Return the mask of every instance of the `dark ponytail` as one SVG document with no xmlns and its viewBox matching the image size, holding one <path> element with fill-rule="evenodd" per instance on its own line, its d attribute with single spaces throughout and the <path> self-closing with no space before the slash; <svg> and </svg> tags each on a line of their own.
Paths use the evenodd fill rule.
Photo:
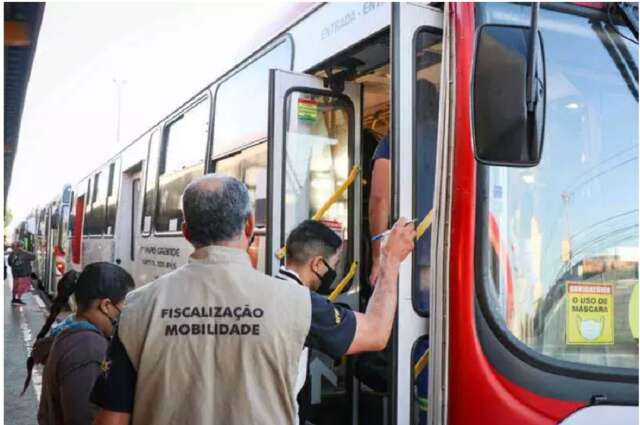
<svg viewBox="0 0 640 425">
<path fill-rule="evenodd" d="M 40 353 L 38 342 L 46 336 L 58 315 L 67 304 L 71 296 L 77 288 L 79 273 L 73 270 L 64 274 L 57 286 L 57 294 L 53 301 L 50 309 L 50 313 L 42 328 L 38 334 L 31 353 L 27 360 L 27 375 L 21 396 L 25 393 L 31 381 L 32 371 L 36 361 L 44 363 L 49 350 L 51 341 L 43 348 L 46 353 Z"/>
<path fill-rule="evenodd" d="M 57 294 L 53 301 L 50 311 L 50 314 L 37 336 L 36 341 L 46 336 L 57 316 L 68 303 L 71 296 L 76 290 L 78 281 L 79 273 L 73 270 L 72 270 L 63 275 L 57 286 Z"/>
</svg>

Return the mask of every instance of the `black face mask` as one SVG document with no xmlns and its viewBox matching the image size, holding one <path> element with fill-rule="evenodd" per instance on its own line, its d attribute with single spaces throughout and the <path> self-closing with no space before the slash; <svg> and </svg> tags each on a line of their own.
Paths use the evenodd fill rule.
<svg viewBox="0 0 640 425">
<path fill-rule="evenodd" d="M 316 291 L 319 295 L 329 295 L 331 292 L 331 287 L 337 276 L 337 274 L 335 270 L 329 266 L 327 262 L 323 258 L 322 260 L 327 268 L 327 271 L 324 275 L 320 276 L 317 272 L 313 271 L 320 280 L 320 285 Z"/>
</svg>

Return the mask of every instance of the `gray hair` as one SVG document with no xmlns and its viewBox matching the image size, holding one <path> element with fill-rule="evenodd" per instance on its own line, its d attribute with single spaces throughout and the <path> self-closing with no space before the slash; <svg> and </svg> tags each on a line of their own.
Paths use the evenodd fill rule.
<svg viewBox="0 0 640 425">
<path fill-rule="evenodd" d="M 250 216 L 251 212 L 250 198 L 246 187 L 242 182 L 234 177 L 214 174 L 209 174 L 193 180 L 185 189 L 183 195 L 183 211 L 184 217 L 191 241 L 202 246 L 206 246 L 225 241 L 237 239 L 243 230 L 246 219 Z"/>
</svg>

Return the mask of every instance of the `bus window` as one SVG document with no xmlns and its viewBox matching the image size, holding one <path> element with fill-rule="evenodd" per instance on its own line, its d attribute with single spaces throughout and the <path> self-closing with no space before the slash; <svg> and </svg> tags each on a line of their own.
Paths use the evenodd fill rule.
<svg viewBox="0 0 640 425">
<path fill-rule="evenodd" d="M 94 236 L 103 234 L 105 219 L 106 182 L 102 172 L 95 173 L 93 180 L 93 186 L 88 196 L 89 200 L 87 209 L 85 215 L 84 230 L 84 234 Z"/>
<path fill-rule="evenodd" d="M 347 178 L 350 172 L 350 142 L 353 138 L 353 108 L 351 102 L 343 98 L 295 91 L 288 94 L 285 104 L 286 117 L 285 124 L 285 149 L 284 162 L 285 190 L 283 202 L 283 237 L 287 236 L 294 227 L 304 220 L 312 217 Z M 351 381 L 347 372 L 347 362 L 339 362 L 334 366 L 333 360 L 316 350 L 311 350 L 308 361 L 312 369 L 325 370 L 327 379 L 334 385 L 321 385 L 315 380 L 322 380 L 324 375 L 312 373 L 303 392 L 310 390 L 310 411 L 304 411 L 305 418 L 314 423 L 348 423 L 352 409 L 349 397 Z M 320 220 L 337 232 L 345 241 L 340 260 L 336 268 L 338 275 L 336 282 L 340 281 L 348 269 L 351 261 L 351 242 L 349 236 L 350 211 L 349 206 L 349 191 L 346 191 L 328 210 Z M 337 301 L 349 303 L 354 310 L 358 309 L 358 300 L 354 293 L 340 296 Z M 322 388 L 318 394 L 317 388 Z"/>
<path fill-rule="evenodd" d="M 38 233 L 39 236 L 44 236 L 46 231 L 46 213 L 45 209 L 41 209 L 39 212 L 39 216 Z"/>
<path fill-rule="evenodd" d="M 87 187 L 85 199 L 85 206 L 87 210 L 91 202 L 91 179 L 90 177 L 87 181 Z"/>
<path fill-rule="evenodd" d="M 216 161 L 214 169 L 216 173 L 233 176 L 244 182 L 248 189 L 255 217 L 255 239 L 249 251 L 254 267 L 265 272 L 266 261 L 266 218 L 267 196 L 267 143 L 261 143 Z"/>
<path fill-rule="evenodd" d="M 291 55 L 292 44 L 289 38 L 284 38 L 263 55 L 221 84 L 217 90 L 215 99 L 215 120 L 212 156 L 220 156 L 257 141 L 266 139 L 267 135 L 269 75 L 268 69 L 280 69 L 287 70 L 291 69 L 292 53 Z"/>
<path fill-rule="evenodd" d="M 165 130 L 162 159 L 160 163 L 158 186 L 158 208 L 154 224 L 157 232 L 179 232 L 183 220 L 181 200 L 183 190 L 192 179 L 203 174 L 205 150 L 208 138 L 210 115 L 210 101 L 208 96 L 169 124 Z"/>
<path fill-rule="evenodd" d="M 106 217 L 104 233 L 106 235 L 114 235 L 115 231 L 115 226 L 117 207 L 120 174 L 116 168 L 117 162 L 112 162 L 109 167 L 108 182 L 106 205 Z"/>
<path fill-rule="evenodd" d="M 489 307 L 484 314 L 512 335 L 505 335 L 553 359 L 583 364 L 634 369 L 638 367 L 637 317 L 631 320 L 638 303 L 631 295 L 638 284 L 638 107 L 637 88 L 629 85 L 626 67 L 638 70 L 637 46 L 621 37 L 608 25 L 575 15 L 543 10 L 540 17 L 540 28 L 544 42 L 547 78 L 547 113 L 542 160 L 538 166 L 530 168 L 480 167 L 479 183 L 484 196 L 478 198 L 481 229 L 478 249 L 481 258 L 482 294 Z M 629 33 L 622 25 L 616 31 Z"/>
<path fill-rule="evenodd" d="M 284 237 L 301 221 L 311 218 L 347 178 L 350 172 L 349 155 L 349 141 L 351 109 L 349 101 L 334 97 L 297 92 L 293 92 L 286 98 L 286 109 L 289 113 L 286 128 L 284 173 L 286 177 L 284 207 Z M 332 205 L 322 218 L 323 222 L 333 228 L 346 242 L 348 238 L 349 212 L 347 191 Z M 342 261 L 338 265 L 338 272 L 349 265 Z M 343 249 L 343 259 L 348 251 Z"/>
<path fill-rule="evenodd" d="M 414 119 L 414 141 L 413 146 L 414 154 L 413 183 L 414 193 L 414 215 L 420 223 L 433 209 L 438 118 L 439 108 L 439 92 L 442 51 L 442 32 L 438 29 L 426 27 L 419 30 L 414 38 L 415 64 L 415 79 L 414 94 L 415 98 Z M 412 298 L 413 307 L 418 314 L 426 316 L 429 311 L 430 277 L 431 267 L 431 239 L 432 231 L 430 227 L 416 243 L 413 258 L 413 275 Z"/>
<path fill-rule="evenodd" d="M 152 219 L 155 212 L 156 202 L 156 190 L 159 149 L 160 145 L 160 130 L 154 131 L 149 140 L 148 153 L 146 162 L 145 187 L 143 203 L 141 227 L 140 229 L 141 235 L 149 235 L 151 231 Z"/>
<path fill-rule="evenodd" d="M 427 336 L 423 336 L 418 339 L 414 345 L 412 351 L 412 391 L 411 389 L 412 401 L 411 405 L 412 413 L 412 424 L 417 425 L 426 425 L 427 421 L 428 407 L 428 382 L 429 344 L 429 340 Z"/>
</svg>

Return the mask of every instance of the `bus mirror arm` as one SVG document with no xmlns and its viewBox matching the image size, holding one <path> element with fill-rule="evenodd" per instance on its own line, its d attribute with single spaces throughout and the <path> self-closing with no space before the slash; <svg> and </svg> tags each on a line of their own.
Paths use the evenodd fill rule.
<svg viewBox="0 0 640 425">
<path fill-rule="evenodd" d="M 527 98 L 527 108 L 529 113 L 535 112 L 535 108 L 537 101 L 537 89 L 536 85 L 537 67 L 536 60 L 537 62 L 536 49 L 537 44 L 536 39 L 538 32 L 538 18 L 540 6 L 540 2 L 532 3 L 531 23 L 530 24 L 528 46 L 527 71 L 527 88 L 526 92 Z"/>
<path fill-rule="evenodd" d="M 624 2 L 619 2 L 614 4 L 618 9 L 626 26 L 627 26 L 634 36 L 636 40 L 636 44 L 638 41 L 638 23 L 637 6 L 634 10 L 634 6 L 630 3 Z"/>
<path fill-rule="evenodd" d="M 324 79 L 324 86 L 330 89 L 333 94 L 340 94 L 344 92 L 345 82 L 356 76 L 357 72 L 357 66 L 361 65 L 361 62 L 357 60 L 353 60 L 346 63 L 340 64 L 347 67 L 345 70 L 338 73 L 334 74 L 330 66 L 325 67 L 324 69 L 326 76 Z"/>
<path fill-rule="evenodd" d="M 329 88 L 332 93 L 336 93 L 338 94 L 344 92 L 344 80 L 339 78 L 338 78 L 342 73 L 334 75 L 330 67 L 326 67 L 325 72 L 327 76 L 324 80 L 324 86 Z"/>
</svg>

